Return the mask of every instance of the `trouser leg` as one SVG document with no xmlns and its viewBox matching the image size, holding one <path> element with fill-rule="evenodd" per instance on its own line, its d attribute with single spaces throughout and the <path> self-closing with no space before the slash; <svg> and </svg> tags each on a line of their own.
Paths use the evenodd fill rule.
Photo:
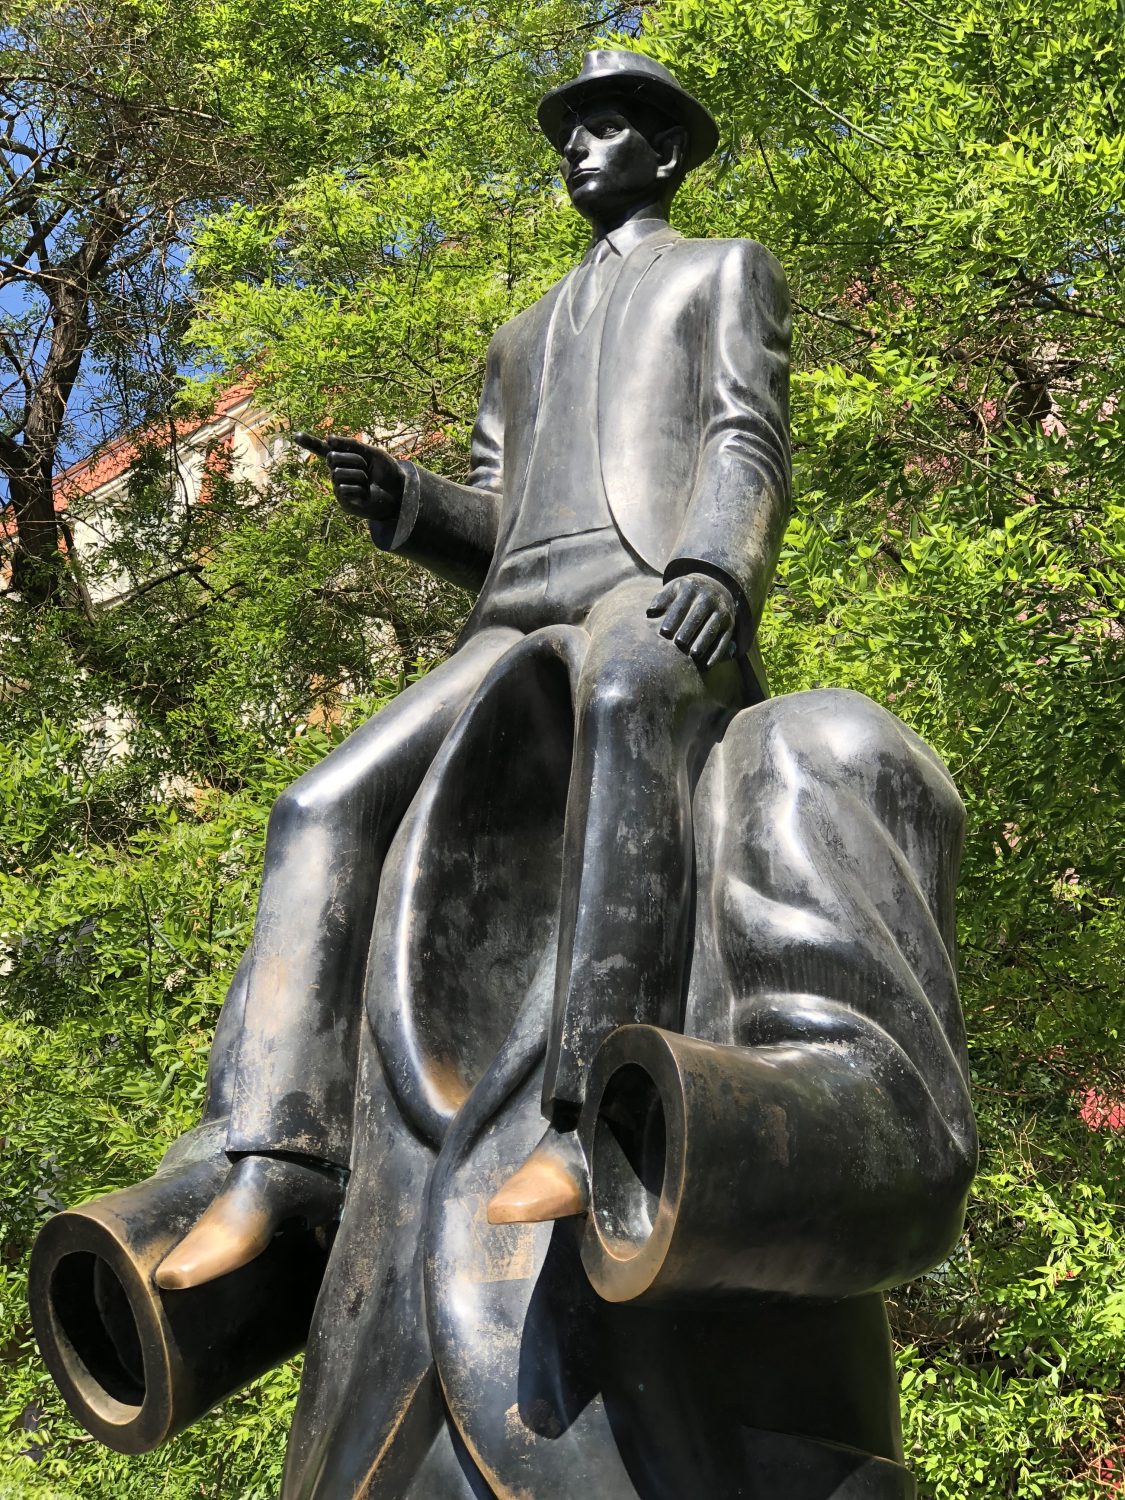
<svg viewBox="0 0 1125 1500">
<path fill-rule="evenodd" d="M 291 1152 L 343 1166 L 349 1163 L 356 1046 L 363 1008 L 363 979 L 383 859 L 396 828 L 445 735 L 493 662 L 519 637 L 515 631 L 495 629 L 476 636 L 447 661 L 414 684 L 281 795 L 270 815 L 263 878 L 251 950 L 242 1034 L 234 1080 L 228 1152 Z"/>
<path fill-rule="evenodd" d="M 544 1087 L 544 1112 L 558 1123 L 567 1123 L 581 1104 L 589 1064 L 598 1045 L 611 1030 L 628 1021 L 676 1028 L 680 1019 L 693 867 L 691 797 L 698 763 L 742 702 L 742 684 L 733 662 L 702 673 L 645 615 L 654 584 L 648 578 L 619 588 L 594 610 L 587 623 L 591 642 L 577 688 L 574 759 L 567 803 L 558 968 Z"/>
</svg>

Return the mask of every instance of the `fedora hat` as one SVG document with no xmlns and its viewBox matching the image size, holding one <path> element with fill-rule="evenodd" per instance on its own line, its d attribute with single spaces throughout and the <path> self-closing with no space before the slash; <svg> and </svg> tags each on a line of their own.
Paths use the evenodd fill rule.
<svg viewBox="0 0 1125 1500">
<path fill-rule="evenodd" d="M 603 95 L 640 99 L 669 118 L 669 122 L 686 127 L 688 141 L 684 166 L 689 170 L 701 164 L 715 151 L 719 137 L 717 125 L 707 109 L 681 87 L 671 73 L 658 62 L 642 54 L 621 50 L 597 50 L 586 53 L 578 77 L 549 91 L 538 105 L 537 116 L 541 129 L 558 151 L 564 143 L 564 124 L 580 105 Z"/>
</svg>

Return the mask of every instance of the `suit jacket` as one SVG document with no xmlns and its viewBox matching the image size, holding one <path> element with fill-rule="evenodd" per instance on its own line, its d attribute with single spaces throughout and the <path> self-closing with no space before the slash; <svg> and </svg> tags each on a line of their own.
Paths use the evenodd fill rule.
<svg viewBox="0 0 1125 1500">
<path fill-rule="evenodd" d="M 597 453 L 611 514 L 628 547 L 666 580 L 691 572 L 713 573 L 733 589 L 739 608 L 737 638 L 740 651 L 749 649 L 776 562 L 789 508 L 788 374 L 791 324 L 785 275 L 775 258 L 753 240 L 686 240 L 661 220 L 641 225 L 609 296 L 597 368 Z M 551 313 L 566 278 L 496 332 L 489 349 L 484 388 L 473 434 L 469 483 L 462 486 L 406 463 L 407 483 L 398 523 L 374 523 L 373 539 L 463 586 L 480 589 L 502 557 L 519 508 L 536 500 L 523 490 L 539 407 Z"/>
</svg>

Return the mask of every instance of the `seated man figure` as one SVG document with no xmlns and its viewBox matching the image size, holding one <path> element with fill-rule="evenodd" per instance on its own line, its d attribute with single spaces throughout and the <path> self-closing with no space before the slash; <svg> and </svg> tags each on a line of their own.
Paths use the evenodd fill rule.
<svg viewBox="0 0 1125 1500">
<path fill-rule="evenodd" d="M 539 123 L 559 150 L 570 200 L 592 227 L 592 244 L 581 264 L 493 337 L 464 487 L 349 438 L 297 439 L 326 458 L 340 505 L 369 522 L 374 542 L 480 593 L 455 651 L 283 795 L 271 816 L 260 904 L 239 1003 L 242 1029 L 227 1150 L 233 1166 L 215 1202 L 157 1273 L 163 1288 L 191 1287 L 252 1260 L 285 1217 L 333 1215 L 351 1150 L 351 1107 L 362 988 L 384 856 L 423 776 L 466 703 L 503 655 L 542 626 L 573 625 L 589 636 L 576 693 L 572 770 L 566 811 L 553 1008 L 543 1095 L 545 1139 L 489 1204 L 492 1222 L 541 1221 L 583 1211 L 586 1173 L 574 1132 L 590 1061 L 607 1034 L 628 1021 L 680 1027 L 692 905 L 692 791 L 702 762 L 738 710 L 765 697 L 754 633 L 778 553 L 789 504 L 788 391 L 790 320 L 785 278 L 773 256 L 752 240 L 683 240 L 667 223 L 671 199 L 686 174 L 717 147 L 712 117 L 656 62 L 627 52 L 590 52 L 579 77 L 543 99 Z"/>
<path fill-rule="evenodd" d="M 259 1253 L 282 1217 L 336 1200 L 336 1169 L 347 1169 L 357 1008 L 385 851 L 439 744 L 490 666 L 521 637 L 544 624 L 579 624 L 590 636 L 579 688 L 562 881 L 555 1000 L 543 1100 L 549 1130 L 542 1148 L 492 1202 L 492 1221 L 560 1217 L 583 1208 L 582 1166 L 573 1151 L 573 1129 L 592 1052 L 622 1022 L 677 1025 L 691 902 L 691 787 L 700 762 L 734 712 L 764 695 L 754 634 L 789 506 L 789 305 L 782 270 L 764 248 L 746 240 L 682 240 L 666 221 L 675 188 L 718 144 L 714 121 L 658 64 L 627 52 L 591 52 L 578 79 L 544 98 L 539 121 L 561 153 L 566 190 L 593 230 L 591 248 L 580 266 L 492 338 L 466 487 L 344 437 L 301 441 L 328 460 L 339 503 L 369 522 L 376 543 L 481 591 L 454 652 L 281 797 L 270 821 L 263 889 L 249 964 L 236 1102 L 228 1149 L 235 1166 L 216 1204 L 160 1269 L 160 1285 L 180 1288 L 219 1275 Z"/>
</svg>

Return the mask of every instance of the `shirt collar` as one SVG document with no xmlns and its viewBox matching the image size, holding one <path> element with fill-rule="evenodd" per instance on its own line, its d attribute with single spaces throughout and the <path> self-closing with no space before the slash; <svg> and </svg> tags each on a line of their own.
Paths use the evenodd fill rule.
<svg viewBox="0 0 1125 1500">
<path fill-rule="evenodd" d="M 671 231 L 667 221 L 660 218 L 638 218 L 627 222 L 605 236 L 604 240 L 615 254 L 623 258 L 643 242 L 663 232 L 676 233 Z"/>
</svg>

